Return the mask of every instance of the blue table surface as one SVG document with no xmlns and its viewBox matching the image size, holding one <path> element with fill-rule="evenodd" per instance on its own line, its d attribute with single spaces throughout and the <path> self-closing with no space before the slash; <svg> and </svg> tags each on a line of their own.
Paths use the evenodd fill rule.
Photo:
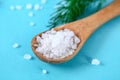
<svg viewBox="0 0 120 80">
<path fill-rule="evenodd" d="M 61 0 L 47 0 L 47 4 L 41 4 L 40 0 L 0 0 L 0 80 L 120 80 L 120 28 L 120 16 L 117 17 L 111 20 L 102 26 L 96 31 L 92 34 L 83 47 L 80 51 L 78 55 L 68 62 L 61 64 L 56 65 L 50 64 L 43 62 L 37 58 L 34 54 L 31 49 L 31 45 L 30 44 L 32 37 L 39 33 L 44 31 L 47 30 L 46 23 L 47 25 L 51 13 L 54 12 L 54 7 L 56 3 L 60 1 Z M 44 7 L 43 8 L 42 10 L 38 11 L 33 10 L 26 10 L 24 6 L 28 3 L 35 4 L 39 4 Z M 85 56 L 87 56 L 91 58 L 96 58 L 100 60 L 102 64 L 98 66 L 91 65 L 88 61 L 87 61 Z M 20 10 L 16 10 L 12 11 L 9 9 L 10 5 L 22 5 L 24 9 Z M 33 60 L 25 60 L 23 57 L 25 53 L 27 53 L 33 56 Z M 16 49 L 12 48 L 12 46 L 15 42 L 20 43 L 21 47 Z M 29 17 L 28 14 L 30 11 L 34 12 L 35 15 L 33 17 Z M 42 74 L 42 69 L 46 69 L 49 73 L 45 75 Z M 32 21 L 36 23 L 36 25 L 34 26 L 29 26 L 29 22 L 31 22 Z M 107 4 L 111 2 L 111 0 L 109 0 L 105 3 Z"/>
</svg>

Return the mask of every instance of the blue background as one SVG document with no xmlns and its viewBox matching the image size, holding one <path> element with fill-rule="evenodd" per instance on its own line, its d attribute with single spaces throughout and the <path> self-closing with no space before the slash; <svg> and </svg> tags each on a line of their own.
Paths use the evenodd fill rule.
<svg viewBox="0 0 120 80">
<path fill-rule="evenodd" d="M 40 0 L 1 0 L 0 3 L 0 80 L 57 80 L 108 80 L 120 80 L 120 16 L 117 17 L 108 22 L 102 26 L 96 31 L 95 31 L 87 41 L 77 56 L 68 62 L 62 64 L 56 65 L 45 63 L 38 59 L 34 54 L 31 49 L 31 45 L 30 44 L 32 37 L 39 33 L 44 31 L 48 29 L 44 26 L 46 26 L 50 17 L 50 15 L 54 10 L 53 6 L 54 7 L 56 3 L 60 1 L 61 0 L 48 0 L 46 4 L 41 4 Z M 42 5 L 43 9 L 39 11 L 30 10 L 26 10 L 25 7 L 26 3 L 30 3 L 34 4 L 38 3 Z M 102 65 L 98 66 L 91 65 L 89 62 L 89 57 L 91 58 L 95 58 L 99 59 L 102 63 Z M 21 10 L 10 11 L 9 7 L 11 6 L 9 5 L 18 5 L 18 4 L 22 5 L 24 8 Z M 25 53 L 29 53 L 33 56 L 33 60 L 25 60 L 23 57 Z M 12 46 L 15 42 L 20 43 L 21 47 L 16 49 L 12 48 Z M 42 69 L 46 69 L 49 73 L 47 75 L 43 75 L 42 73 Z M 35 15 L 34 17 L 29 17 L 28 14 L 31 11 L 33 11 Z M 29 24 L 30 20 L 36 23 L 36 25 L 31 27 Z M 107 4 L 111 2 L 111 0 L 109 0 L 104 4 Z"/>
</svg>

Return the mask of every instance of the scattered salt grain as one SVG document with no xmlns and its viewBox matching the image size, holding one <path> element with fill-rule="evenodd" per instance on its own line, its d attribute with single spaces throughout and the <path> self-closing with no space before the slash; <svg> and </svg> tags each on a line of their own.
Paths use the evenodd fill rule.
<svg viewBox="0 0 120 80">
<path fill-rule="evenodd" d="M 24 57 L 24 59 L 28 60 L 32 59 L 32 56 L 29 54 L 25 54 Z"/>
<path fill-rule="evenodd" d="M 32 9 L 32 4 L 26 4 L 26 9 Z"/>
<path fill-rule="evenodd" d="M 35 26 L 35 23 L 34 22 L 30 22 L 29 25 L 31 26 Z"/>
<path fill-rule="evenodd" d="M 15 10 L 15 8 L 12 4 L 10 7 L 10 10 Z"/>
<path fill-rule="evenodd" d="M 42 7 L 38 4 L 35 4 L 34 6 L 34 10 L 38 10 Z"/>
<path fill-rule="evenodd" d="M 34 16 L 33 12 L 29 12 L 28 15 L 28 16 L 33 17 Z"/>
<path fill-rule="evenodd" d="M 100 65 L 100 61 L 97 59 L 92 59 L 91 64 L 94 65 Z"/>
<path fill-rule="evenodd" d="M 12 47 L 14 48 L 18 48 L 19 46 L 19 44 L 18 43 L 14 43 Z"/>
<path fill-rule="evenodd" d="M 16 9 L 18 10 L 21 10 L 22 8 L 22 6 L 20 5 L 16 5 Z"/>
<path fill-rule="evenodd" d="M 41 37 L 39 36 L 36 37 L 36 40 L 40 46 L 37 47 L 36 50 L 38 52 L 44 56 L 48 58 L 58 59 L 59 58 L 64 58 L 72 54 L 73 54 L 73 53 L 77 47 L 80 42 L 80 40 L 74 33 L 74 32 L 68 29 L 67 29 L 56 31 L 52 29 L 52 30 L 46 32 L 41 35 Z"/>
<path fill-rule="evenodd" d="M 47 74 L 47 70 L 43 69 L 42 72 L 43 74 Z"/>
<path fill-rule="evenodd" d="M 41 3 L 44 4 L 46 3 L 46 0 L 41 0 Z"/>
</svg>

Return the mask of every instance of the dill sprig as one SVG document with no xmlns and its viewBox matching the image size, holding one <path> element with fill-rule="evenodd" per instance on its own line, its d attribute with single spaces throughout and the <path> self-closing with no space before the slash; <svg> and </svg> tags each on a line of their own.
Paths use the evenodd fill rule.
<svg viewBox="0 0 120 80">
<path fill-rule="evenodd" d="M 62 24 L 65 24 L 76 20 L 82 16 L 83 16 L 87 8 L 91 6 L 91 5 L 95 5 L 94 6 L 97 12 L 99 9 L 100 9 L 104 1 L 105 3 L 105 0 L 104 0 L 61 0 L 56 6 L 56 11 L 52 14 L 50 19 L 48 23 L 49 23 L 48 27 L 52 28 L 58 26 Z"/>
</svg>

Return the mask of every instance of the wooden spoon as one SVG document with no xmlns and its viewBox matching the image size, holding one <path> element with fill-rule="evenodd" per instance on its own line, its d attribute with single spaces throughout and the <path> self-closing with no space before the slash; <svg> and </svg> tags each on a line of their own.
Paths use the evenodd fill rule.
<svg viewBox="0 0 120 80">
<path fill-rule="evenodd" d="M 81 41 L 79 45 L 78 46 L 78 47 L 73 54 L 67 57 L 60 59 L 52 59 L 44 57 L 41 53 L 38 52 L 37 53 L 36 48 L 38 48 L 33 45 L 38 43 L 36 41 L 36 36 L 41 36 L 42 33 L 41 33 L 37 35 L 33 38 L 31 43 L 33 52 L 34 52 L 37 57 L 46 62 L 53 63 L 61 63 L 69 60 L 75 56 L 81 48 L 85 42 L 91 34 L 92 33 L 103 24 L 108 21 L 117 16 L 120 15 L 120 0 L 116 0 L 108 6 L 104 8 L 98 12 L 90 16 L 77 21 L 66 24 L 58 27 L 54 28 L 54 30 L 61 30 L 65 28 L 72 30 L 76 35 L 77 36 L 79 37 Z"/>
</svg>

